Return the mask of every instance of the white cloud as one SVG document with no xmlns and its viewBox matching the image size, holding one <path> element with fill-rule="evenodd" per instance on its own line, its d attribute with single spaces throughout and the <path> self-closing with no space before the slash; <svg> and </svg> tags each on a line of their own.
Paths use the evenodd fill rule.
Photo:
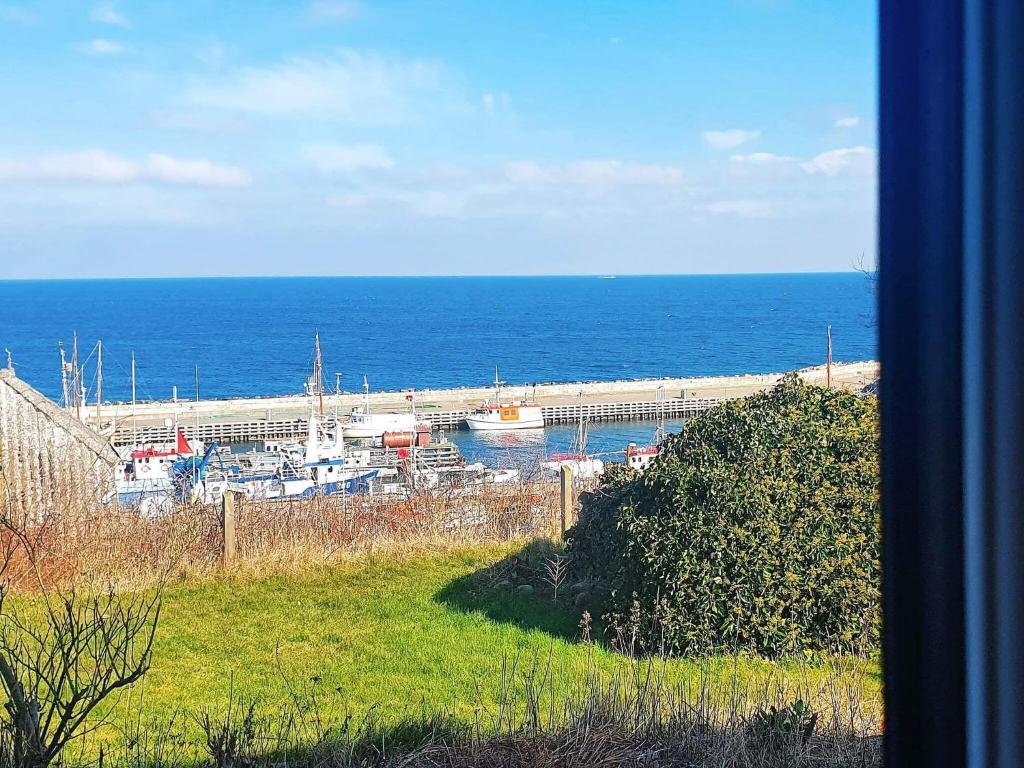
<svg viewBox="0 0 1024 768">
<path fill-rule="evenodd" d="M 130 21 L 122 14 L 117 9 L 113 2 L 100 2 L 93 6 L 89 17 L 94 21 L 101 23 L 127 28 L 131 27 Z"/>
<path fill-rule="evenodd" d="M 120 54 L 125 50 L 122 44 L 102 38 L 97 38 L 90 41 L 80 44 L 76 46 L 78 50 L 89 55 L 95 55 L 99 56 Z"/>
<path fill-rule="evenodd" d="M 363 10 L 362 4 L 353 0 L 319 0 L 309 5 L 308 14 L 312 20 L 323 23 L 333 23 L 350 21 L 360 16 Z"/>
<path fill-rule="evenodd" d="M 207 187 L 241 187 L 252 183 L 249 174 L 237 167 L 219 164 L 206 160 L 183 160 L 160 154 L 150 154 L 141 161 L 132 161 L 101 150 L 87 150 L 64 154 L 43 155 L 21 160 L 0 160 L 0 181 L 19 181 L 23 182 L 44 181 L 85 182 L 116 184 L 150 182 Z"/>
<path fill-rule="evenodd" d="M 846 117 L 842 117 L 836 120 L 834 124 L 834 128 L 852 128 L 858 126 L 860 122 L 859 116 L 848 116 Z"/>
<path fill-rule="evenodd" d="M 859 176 L 874 176 L 876 168 L 876 153 L 874 149 L 864 146 L 856 146 L 825 151 L 800 165 L 808 174 L 821 174 L 832 177 L 844 174 Z"/>
<path fill-rule="evenodd" d="M 768 166 L 786 164 L 794 162 L 796 158 L 790 156 L 774 154 L 767 152 L 758 152 L 744 155 L 742 154 L 735 154 L 730 157 L 731 162 L 759 166 Z"/>
<path fill-rule="evenodd" d="M 371 177 L 352 177 L 346 181 L 352 186 L 328 196 L 327 202 L 330 207 L 383 213 L 391 208 L 426 217 L 490 217 L 506 215 L 551 218 L 584 217 L 626 212 L 648 212 L 656 207 L 674 204 L 688 194 L 682 169 L 672 165 L 636 164 L 612 160 L 587 160 L 560 164 L 550 164 L 526 161 L 478 167 L 443 166 L 417 170 L 393 169 Z"/>
<path fill-rule="evenodd" d="M 250 175 L 238 167 L 213 163 L 205 159 L 193 160 L 183 160 L 160 154 L 150 154 L 140 168 L 140 178 L 171 183 L 210 187 L 240 187 L 249 185 L 251 181 Z"/>
<path fill-rule="evenodd" d="M 332 57 L 320 58 L 293 58 L 274 66 L 241 68 L 218 80 L 195 83 L 186 94 L 187 100 L 206 106 L 276 116 L 326 116 L 362 123 L 395 123 L 409 121 L 440 101 L 444 92 L 441 67 L 429 61 L 415 60 L 409 61 L 345 50 Z"/>
<path fill-rule="evenodd" d="M 731 149 L 756 139 L 760 137 L 761 131 L 757 130 L 729 129 L 727 130 L 716 130 L 706 131 L 702 133 L 705 142 L 715 149 Z"/>
<path fill-rule="evenodd" d="M 348 173 L 361 170 L 386 170 L 394 167 L 395 163 L 385 150 L 376 145 L 370 144 L 341 145 L 329 144 L 310 144 L 303 149 L 303 157 L 322 173 Z"/>
</svg>

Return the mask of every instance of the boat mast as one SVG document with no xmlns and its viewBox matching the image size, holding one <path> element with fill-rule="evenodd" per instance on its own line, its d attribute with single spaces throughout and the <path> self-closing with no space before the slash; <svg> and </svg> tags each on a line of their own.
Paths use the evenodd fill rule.
<svg viewBox="0 0 1024 768">
<path fill-rule="evenodd" d="M 68 366 L 63 341 L 58 341 L 61 370 L 62 396 L 62 404 L 65 409 L 70 409 L 70 399 L 68 375 Z"/>
<path fill-rule="evenodd" d="M 583 393 L 581 390 L 578 395 L 579 422 L 578 423 L 576 440 L 578 448 L 576 452 L 585 457 L 587 445 L 587 429 L 585 421 L 584 412 Z"/>
<path fill-rule="evenodd" d="M 657 425 L 653 441 L 654 445 L 659 445 L 666 439 L 665 422 L 665 417 L 664 413 L 665 409 L 666 394 L 664 385 L 659 385 L 656 391 L 657 410 L 658 412 Z"/>
<path fill-rule="evenodd" d="M 137 434 L 137 422 L 136 405 L 137 401 L 136 394 L 136 361 L 134 351 L 131 352 L 131 382 L 132 404 L 132 420 L 133 442 L 133 447 L 137 447 L 138 443 Z"/>
<path fill-rule="evenodd" d="M 319 330 L 315 331 L 315 357 L 313 377 L 313 383 L 319 402 L 319 414 L 322 419 L 324 413 L 323 388 L 322 357 L 320 343 Z"/>
<path fill-rule="evenodd" d="M 97 341 L 97 368 L 96 385 L 97 389 L 96 394 L 96 427 L 98 431 L 101 427 L 102 391 L 103 373 L 102 368 L 103 364 L 102 355 L 102 340 Z"/>
<path fill-rule="evenodd" d="M 78 361 L 78 351 L 77 330 L 73 334 L 72 371 L 72 376 L 73 400 L 76 416 L 80 421 L 81 417 L 80 382 L 80 371 Z"/>
<path fill-rule="evenodd" d="M 340 417 L 340 400 L 341 392 L 340 383 L 343 373 L 341 372 L 335 372 L 336 383 L 335 390 L 335 401 L 334 416 L 336 427 Z"/>
<path fill-rule="evenodd" d="M 495 388 L 495 393 L 496 403 L 500 404 L 501 398 L 501 389 L 502 385 L 507 382 L 501 381 L 499 377 L 499 369 L 497 365 L 495 367 L 495 378 L 494 382 Z"/>
<path fill-rule="evenodd" d="M 370 406 L 369 389 L 367 376 L 364 375 L 364 414 L 368 415 L 370 411 Z"/>
</svg>

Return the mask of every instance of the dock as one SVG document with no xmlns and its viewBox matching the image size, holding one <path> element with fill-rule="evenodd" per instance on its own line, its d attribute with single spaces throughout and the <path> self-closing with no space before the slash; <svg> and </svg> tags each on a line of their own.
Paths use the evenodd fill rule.
<svg viewBox="0 0 1024 768">
<path fill-rule="evenodd" d="M 154 401 L 135 404 L 134 411 L 130 403 L 104 403 L 98 416 L 95 404 L 83 409 L 83 419 L 118 447 L 136 441 L 157 443 L 173 440 L 173 423 L 179 424 L 188 438 L 224 444 L 247 443 L 270 439 L 293 439 L 305 436 L 311 404 L 308 395 L 190 401 Z M 783 373 L 730 376 L 651 379 L 631 381 L 559 383 L 504 387 L 503 398 L 524 398 L 541 404 L 545 424 L 575 423 L 582 413 L 590 422 L 607 422 L 689 418 L 725 400 L 745 397 L 775 386 Z M 464 419 L 473 409 L 493 395 L 493 388 L 459 388 L 455 389 L 379 392 L 368 395 L 371 409 L 382 412 L 401 412 L 410 410 L 409 394 L 413 395 L 418 418 L 438 430 L 450 431 L 464 428 Z M 803 369 L 797 373 L 808 383 L 823 385 L 830 376 L 832 386 L 858 391 L 879 378 L 878 362 L 834 363 L 829 373 L 824 366 Z M 332 423 L 335 412 L 343 421 L 353 407 L 365 403 L 360 393 L 323 394 L 325 422 Z"/>
</svg>

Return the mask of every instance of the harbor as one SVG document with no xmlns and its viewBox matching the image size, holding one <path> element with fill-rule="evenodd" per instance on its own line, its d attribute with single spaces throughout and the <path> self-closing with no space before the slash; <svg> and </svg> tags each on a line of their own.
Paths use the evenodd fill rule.
<svg viewBox="0 0 1024 768">
<path fill-rule="evenodd" d="M 112 473 L 96 484 L 100 500 L 154 516 L 188 503 L 217 503 L 232 493 L 251 500 L 279 501 L 338 495 L 367 494 L 407 498 L 426 492 L 462 496 L 496 486 L 541 481 L 590 484 L 601 479 L 606 460 L 623 458 L 628 467 L 641 472 L 662 452 L 670 421 L 676 429 L 692 417 L 723 402 L 747 397 L 775 386 L 785 373 L 615 381 L 508 385 L 495 367 L 492 387 L 373 392 L 365 376 L 362 393 L 342 392 L 338 375 L 333 393 L 326 388 L 319 336 L 315 336 L 312 372 L 299 395 L 240 399 L 200 399 L 187 402 L 179 399 L 175 388 L 169 401 L 139 401 L 136 396 L 136 359 L 131 357 L 131 403 L 109 403 L 102 398 L 102 345 L 97 343 L 94 397 L 90 405 L 75 337 L 69 361 L 61 348 L 62 402 L 45 404 L 116 456 Z M 868 392 L 880 374 L 876 362 L 832 363 L 830 342 L 825 364 L 796 372 L 805 383 Z M 590 428 L 619 422 L 648 422 L 658 425 L 650 438 L 599 448 L 588 444 Z M 563 431 L 572 423 L 576 427 L 567 444 L 551 444 L 546 430 Z M 46 399 L 29 388 L 21 390 L 36 404 Z M 477 436 L 472 447 L 451 435 Z M 490 444 L 490 456 L 479 456 L 477 448 Z M 9 363 L 6 378 L 20 387 Z M 506 460 L 499 460 L 493 449 L 506 450 Z"/>
<path fill-rule="evenodd" d="M 81 404 L 81 419 L 117 446 L 173 441 L 177 424 L 190 440 L 231 444 L 297 439 L 305 435 L 312 401 L 306 393 L 291 396 L 236 399 L 212 399 L 193 401 L 172 398 L 158 402 Z M 506 385 L 503 392 L 510 397 L 522 397 L 539 404 L 545 425 L 571 424 L 583 419 L 590 423 L 686 419 L 725 400 L 741 398 L 772 387 L 782 376 L 782 372 L 733 376 L 669 378 L 628 381 L 555 383 L 527 386 Z M 314 405 L 328 425 L 347 420 L 353 408 L 369 406 L 376 413 L 403 413 L 415 410 L 415 421 L 429 425 L 435 431 L 464 430 L 467 416 L 494 394 L 494 387 L 466 388 L 411 391 L 321 393 Z M 798 372 L 807 383 L 859 390 L 878 379 L 879 367 L 873 361 L 815 366 Z"/>
</svg>

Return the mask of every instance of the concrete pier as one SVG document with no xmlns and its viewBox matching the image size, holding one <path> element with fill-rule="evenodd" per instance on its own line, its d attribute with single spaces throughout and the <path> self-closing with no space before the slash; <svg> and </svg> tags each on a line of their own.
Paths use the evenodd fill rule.
<svg viewBox="0 0 1024 768">
<path fill-rule="evenodd" d="M 540 403 L 546 424 L 570 423 L 579 420 L 581 393 L 583 413 L 593 422 L 686 418 L 725 400 L 743 397 L 773 387 L 783 373 L 730 376 L 653 379 L 633 381 L 560 383 L 531 386 L 506 386 L 502 397 L 512 399 L 524 398 Z M 172 430 L 165 425 L 167 419 L 178 421 L 190 439 L 234 443 L 270 439 L 291 439 L 304 435 L 311 400 L 305 396 L 137 403 L 133 420 L 131 403 L 103 404 L 101 424 L 96 424 L 95 406 L 85 409 L 85 419 L 118 445 L 131 443 L 134 435 L 143 442 L 161 442 L 172 439 Z M 465 416 L 494 393 L 490 387 L 415 391 L 416 415 L 436 428 L 450 430 L 463 428 Z M 831 365 L 832 386 L 858 390 L 878 378 L 879 368 L 875 361 Z M 370 407 L 377 411 L 405 412 L 409 410 L 408 391 L 370 393 Z M 343 420 L 354 406 L 364 403 L 362 393 L 342 393 L 340 397 L 329 393 L 324 396 L 325 415 L 337 411 Z M 825 365 L 798 371 L 807 383 L 825 385 L 826 375 Z"/>
</svg>

